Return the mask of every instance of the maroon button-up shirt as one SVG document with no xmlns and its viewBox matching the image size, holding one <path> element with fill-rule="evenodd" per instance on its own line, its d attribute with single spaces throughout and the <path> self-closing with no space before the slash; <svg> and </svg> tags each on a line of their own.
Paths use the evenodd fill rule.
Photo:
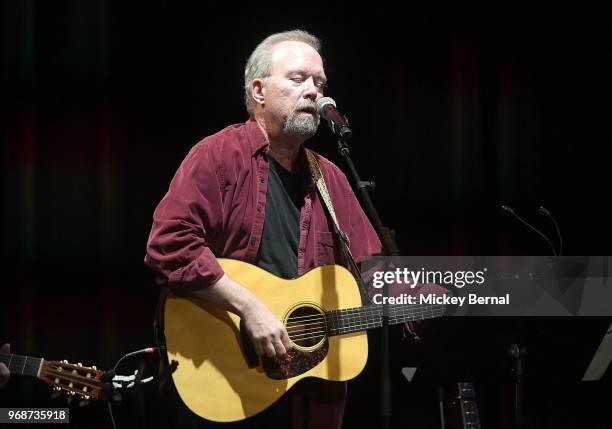
<svg viewBox="0 0 612 429">
<path fill-rule="evenodd" d="M 201 288 L 214 284 L 222 277 L 223 271 L 216 259 L 220 257 L 236 259 L 254 263 L 260 246 L 265 216 L 269 163 L 264 155 L 268 149 L 268 142 L 254 119 L 245 123 L 230 126 L 196 144 L 181 164 L 172 181 L 168 191 L 155 210 L 153 226 L 148 241 L 145 263 L 154 269 L 160 282 L 177 291 Z M 300 235 L 297 259 L 299 275 L 314 267 L 334 263 L 346 265 L 346 261 L 339 248 L 338 240 L 324 205 L 311 181 L 300 215 Z M 340 169 L 322 156 L 317 155 L 334 207 L 340 226 L 349 237 L 352 254 L 357 261 L 381 251 L 380 241 L 360 206 L 345 176 Z M 310 171 L 306 164 L 303 171 Z M 306 157 L 302 155 L 300 159 L 304 162 Z"/>
<path fill-rule="evenodd" d="M 155 270 L 159 282 L 178 292 L 212 285 L 222 277 L 223 271 L 216 258 L 221 257 L 255 263 L 262 236 L 265 217 L 269 164 L 265 154 L 268 149 L 268 142 L 254 119 L 245 123 L 228 127 L 196 144 L 181 164 L 172 181 L 168 191 L 155 210 L 153 226 L 148 241 L 145 263 Z M 335 263 L 347 266 L 347 262 L 339 247 L 339 242 L 332 223 L 311 179 L 300 214 L 300 234 L 297 258 L 299 276 L 315 266 Z M 344 174 L 333 164 L 322 156 L 317 156 L 341 229 L 349 236 L 351 251 L 357 261 L 381 251 L 381 243 L 361 208 Z M 342 424 L 346 393 L 346 383 L 329 383 L 310 383 L 297 388 L 291 398 L 293 429 L 302 429 L 307 420 L 309 428 L 339 428 Z M 310 171 L 303 150 L 299 160 L 304 163 L 302 171 Z"/>
</svg>

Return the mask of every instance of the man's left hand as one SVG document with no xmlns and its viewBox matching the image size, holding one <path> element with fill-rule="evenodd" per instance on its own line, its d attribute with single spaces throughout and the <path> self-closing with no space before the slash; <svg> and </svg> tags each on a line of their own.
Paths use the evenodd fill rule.
<svg viewBox="0 0 612 429">
<path fill-rule="evenodd" d="M 8 381 L 10 377 L 10 373 L 8 368 L 7 367 L 4 363 L 0 363 L 0 388 L 4 387 L 4 386 Z M 4 344 L 0 349 L 0 352 L 5 353 L 10 353 L 10 344 L 6 343 L 8 344 Z"/>
</svg>

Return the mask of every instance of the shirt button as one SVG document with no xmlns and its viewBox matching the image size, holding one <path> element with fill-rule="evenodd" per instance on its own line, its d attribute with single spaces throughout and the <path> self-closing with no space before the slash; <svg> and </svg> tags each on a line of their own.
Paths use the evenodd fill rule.
<svg viewBox="0 0 612 429">
<path fill-rule="evenodd" d="M 251 239 L 250 243 L 253 247 L 256 243 L 256 240 L 254 238 L 252 239 Z"/>
<path fill-rule="evenodd" d="M 260 178 L 260 183 L 262 183 L 262 185 L 265 181 L 263 177 Z"/>
</svg>

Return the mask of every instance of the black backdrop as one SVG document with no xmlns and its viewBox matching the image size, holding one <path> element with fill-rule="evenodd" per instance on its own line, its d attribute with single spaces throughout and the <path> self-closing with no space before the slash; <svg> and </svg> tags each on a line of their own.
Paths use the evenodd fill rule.
<svg viewBox="0 0 612 429">
<path fill-rule="evenodd" d="M 322 38 L 331 95 L 351 121 L 354 131 L 353 158 L 363 177 L 377 182 L 374 200 L 385 223 L 395 229 L 402 254 L 458 255 L 548 254 L 546 243 L 516 222 L 499 214 L 499 204 L 509 204 L 552 237 L 552 225 L 534 211 L 540 205 L 547 206 L 562 227 L 566 254 L 583 255 L 609 254 L 607 202 L 608 190 L 609 33 L 602 10 L 587 5 L 554 7 L 509 3 L 493 7 L 467 1 L 458 6 L 308 5 L 304 8 L 230 4 L 212 7 L 203 2 L 175 5 L 168 3 L 98 1 L 80 2 L 7 1 L 2 4 L 2 227 L 3 281 L 0 338 L 11 342 L 16 353 L 73 360 L 108 368 L 124 353 L 153 343 L 151 322 L 158 291 L 142 261 L 153 210 L 186 152 L 199 138 L 247 118 L 242 103 L 243 64 L 257 42 L 272 32 L 301 27 Z M 376 413 L 376 358 L 372 359 L 365 374 L 352 384 L 347 421 L 358 422 Z M 426 381 L 420 390 L 395 383 L 398 419 L 427 421 L 425 410 L 436 409 Z M 47 405 L 48 388 L 16 379 L 1 394 L 2 404 Z M 401 330 L 394 328 L 393 363 L 399 368 L 420 355 L 420 365 L 434 359 L 426 351 L 400 341 Z M 329 129 L 322 127 L 309 145 L 340 164 Z M 507 394 L 491 388 L 490 419 L 497 422 L 509 414 Z M 601 332 L 603 320 L 559 321 L 571 332 Z M 109 425 L 101 405 L 77 412 L 81 422 Z M 497 329 L 490 323 L 458 323 L 472 326 L 464 334 L 490 339 Z M 532 418 L 544 428 L 558 403 L 551 403 Z M 433 350 L 444 349 L 443 334 L 424 338 Z M 567 400 L 583 386 L 572 385 L 557 393 Z M 590 414 L 599 401 L 584 400 Z M 498 372 L 505 375 L 506 362 L 501 358 Z M 590 339 L 575 347 L 592 348 Z M 562 414 L 576 418 L 588 411 Z M 586 365 L 582 354 L 575 365 Z"/>
</svg>

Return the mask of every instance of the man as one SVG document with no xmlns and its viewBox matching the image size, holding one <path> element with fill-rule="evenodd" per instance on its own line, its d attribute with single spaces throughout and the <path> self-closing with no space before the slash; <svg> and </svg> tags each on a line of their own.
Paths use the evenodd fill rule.
<svg viewBox="0 0 612 429">
<path fill-rule="evenodd" d="M 10 372 L 8 368 L 4 363 L 0 362 L 0 388 L 4 387 L 7 383 L 10 377 Z M 4 344 L 0 349 L 0 353 L 10 353 L 10 345 L 8 344 Z"/>
<path fill-rule="evenodd" d="M 245 68 L 245 102 L 250 118 L 246 123 L 231 126 L 203 140 L 192 148 L 173 179 L 168 192 L 155 210 L 153 227 L 149 238 L 145 262 L 157 272 L 160 281 L 177 293 L 188 293 L 217 305 L 240 316 L 259 356 L 283 357 L 292 344 L 283 325 L 257 297 L 225 274 L 215 258 L 222 257 L 243 260 L 257 265 L 281 277 L 292 278 L 301 275 L 316 266 L 337 263 L 346 265 L 333 224 L 312 181 L 303 143 L 316 133 L 320 119 L 315 107 L 316 100 L 322 97 L 326 81 L 319 39 L 303 31 L 295 30 L 271 35 L 259 44 L 250 57 Z M 295 391 L 292 398 L 285 397 L 276 405 L 247 422 L 248 427 L 265 427 L 271 420 L 273 427 L 306 427 L 341 427 L 346 391 L 345 383 L 322 382 Z M 349 237 L 352 254 L 358 261 L 381 250 L 380 242 L 358 203 L 344 174 L 328 160 L 317 155 L 340 226 Z"/>
</svg>

